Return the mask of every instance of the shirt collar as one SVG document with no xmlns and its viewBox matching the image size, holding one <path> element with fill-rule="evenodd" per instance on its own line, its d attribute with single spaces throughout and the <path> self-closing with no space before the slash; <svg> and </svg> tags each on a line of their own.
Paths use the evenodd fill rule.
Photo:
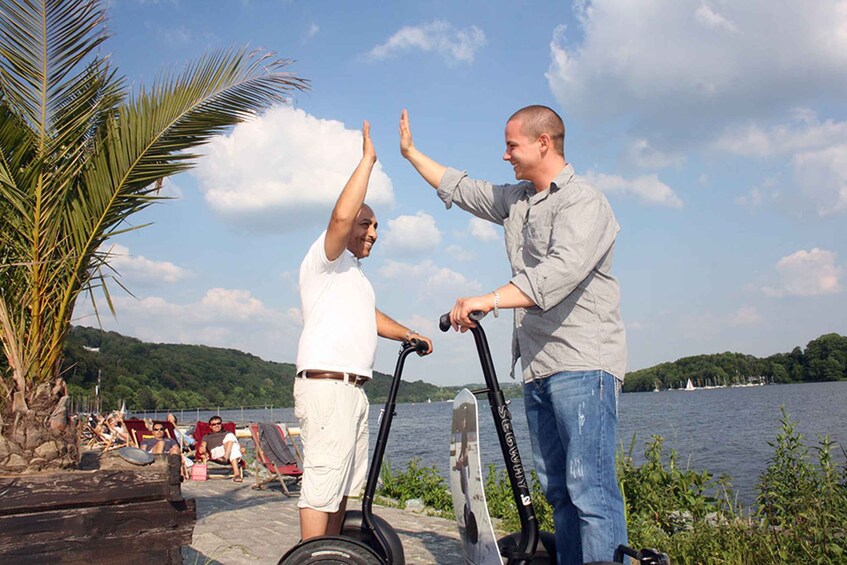
<svg viewBox="0 0 847 565">
<path fill-rule="evenodd" d="M 560 173 L 553 179 L 549 188 L 551 192 L 555 192 L 569 183 L 575 174 L 574 170 L 571 164 L 567 163 Z M 536 192 L 534 185 L 530 182 L 524 181 L 522 185 L 528 196 L 532 197 L 536 194 L 541 194 Z"/>
<path fill-rule="evenodd" d="M 567 163 L 563 170 L 554 178 L 551 184 L 551 190 L 555 191 L 563 187 L 569 183 L 574 175 L 574 170 L 571 164 Z"/>
</svg>

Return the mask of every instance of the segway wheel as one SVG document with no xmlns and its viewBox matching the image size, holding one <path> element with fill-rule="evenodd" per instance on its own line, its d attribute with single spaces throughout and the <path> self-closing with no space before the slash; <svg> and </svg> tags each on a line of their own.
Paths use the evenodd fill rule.
<svg viewBox="0 0 847 565">
<path fill-rule="evenodd" d="M 539 542 L 536 548 L 536 551 L 529 563 L 536 565 L 556 565 L 556 546 L 555 537 L 551 532 L 541 531 L 539 534 Z M 498 540 L 498 545 L 501 555 L 505 556 L 514 553 L 517 549 L 521 540 L 521 533 L 513 533 Z"/>
<path fill-rule="evenodd" d="M 377 553 L 366 544 L 354 539 L 337 536 L 324 536 L 308 540 L 297 545 L 290 550 L 278 561 L 278 565 L 291 565 L 318 564 L 329 565 L 333 564 L 346 565 L 380 565 L 384 563 Z"/>
<path fill-rule="evenodd" d="M 365 528 L 361 510 L 346 511 L 341 531 L 342 536 L 357 540 L 365 544 L 386 561 L 386 556 L 382 555 L 381 547 L 371 532 Z M 403 547 L 400 539 L 393 527 L 387 521 L 376 515 L 372 515 L 373 524 L 385 537 L 392 554 L 392 564 L 397 565 L 405 565 L 405 556 Z"/>
</svg>

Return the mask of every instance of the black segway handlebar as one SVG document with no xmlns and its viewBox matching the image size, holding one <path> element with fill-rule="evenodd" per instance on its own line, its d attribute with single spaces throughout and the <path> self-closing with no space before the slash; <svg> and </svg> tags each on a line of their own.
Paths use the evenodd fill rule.
<svg viewBox="0 0 847 565">
<path fill-rule="evenodd" d="M 403 345 L 404 347 L 408 346 L 420 355 L 425 354 L 428 350 L 429 347 L 426 341 L 415 338 L 409 340 L 404 342 Z"/>
<path fill-rule="evenodd" d="M 442 332 L 447 332 L 451 327 L 450 316 L 449 312 L 442 315 L 439 320 L 439 327 Z M 469 314 L 469 317 L 472 321 L 477 322 L 481 321 L 485 316 L 486 314 L 480 311 L 474 311 Z"/>
</svg>

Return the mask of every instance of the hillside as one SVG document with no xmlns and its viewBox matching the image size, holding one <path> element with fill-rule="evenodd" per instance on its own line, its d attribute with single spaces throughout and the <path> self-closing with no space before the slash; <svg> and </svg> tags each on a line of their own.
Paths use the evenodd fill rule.
<svg viewBox="0 0 847 565">
<path fill-rule="evenodd" d="M 847 379 L 847 337 L 833 333 L 823 335 L 808 343 L 804 351 L 798 346 L 789 353 L 780 353 L 763 358 L 737 353 L 726 353 L 692 356 L 632 372 L 625 377 L 624 392 L 651 391 L 655 389 L 682 388 L 689 378 L 695 386 L 721 386 L 746 383 L 760 380 L 770 383 L 815 382 Z"/>
<path fill-rule="evenodd" d="M 81 399 L 93 397 L 99 372 L 101 379 L 102 407 L 115 407 L 124 400 L 129 410 L 151 409 L 256 406 L 270 405 L 284 407 L 293 405 L 292 391 L 295 368 L 294 364 L 270 362 L 237 350 L 204 346 L 146 343 L 134 338 L 86 327 L 72 327 L 65 345 L 62 369 L 72 395 Z M 405 381 L 398 394 L 400 402 L 420 402 L 452 399 L 461 387 L 439 387 L 419 380 L 412 382 Z M 375 372 L 374 379 L 365 389 L 372 403 L 384 402 L 389 389 L 391 375 Z"/>
<path fill-rule="evenodd" d="M 78 399 L 92 399 L 100 372 L 103 407 L 115 407 L 123 400 L 130 410 L 179 408 L 183 409 L 271 405 L 283 407 L 292 405 L 294 364 L 270 362 L 237 350 L 194 345 L 152 344 L 118 334 L 85 327 L 73 327 L 65 344 L 62 369 L 73 396 Z M 698 386 L 744 383 L 753 378 L 775 383 L 806 382 L 847 379 L 847 337 L 834 333 L 824 335 L 808 343 L 804 351 L 798 346 L 788 353 L 780 353 L 764 358 L 738 353 L 726 353 L 692 356 L 632 372 L 626 376 L 624 392 L 652 391 L 656 388 L 678 388 L 690 378 Z M 399 392 L 398 402 L 418 402 L 451 400 L 462 386 L 440 387 L 420 381 L 404 382 Z M 391 376 L 375 371 L 375 378 L 365 389 L 372 403 L 385 402 Z M 521 395 L 520 386 L 503 386 L 508 398 Z M 0 358 L 0 366 L 5 366 L 5 360 Z M 477 383 L 468 388 L 482 388 Z"/>
</svg>

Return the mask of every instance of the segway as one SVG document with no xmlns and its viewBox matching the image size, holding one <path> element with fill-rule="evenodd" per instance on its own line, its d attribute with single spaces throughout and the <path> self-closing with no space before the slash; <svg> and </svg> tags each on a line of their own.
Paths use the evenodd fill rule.
<svg viewBox="0 0 847 565">
<path fill-rule="evenodd" d="M 499 385 L 485 334 L 480 323 L 486 314 L 476 311 L 469 316 L 477 325 L 470 329 L 474 337 L 487 388 L 474 391 L 462 390 L 457 396 L 454 405 L 453 429 L 454 453 L 450 458 L 457 463 L 452 470 L 458 472 L 459 479 L 451 482 L 456 516 L 463 539 L 463 549 L 466 562 L 474 564 L 490 563 L 504 556 L 507 565 L 530 564 L 556 564 L 556 543 L 553 533 L 539 531 L 527 478 L 520 457 L 508 405 Z M 521 531 L 506 536 L 487 546 L 485 538 L 489 530 L 494 538 L 483 491 L 476 501 L 470 494 L 473 474 L 466 463 L 474 461 L 471 437 L 477 433 L 476 395 L 486 392 L 521 523 Z M 671 565 L 668 555 L 655 549 L 645 548 L 637 551 L 621 544 L 614 552 L 613 562 L 594 562 L 587 565 L 611 565 L 622 564 L 627 556 L 635 559 L 639 565 Z M 451 328 L 449 313 L 440 318 L 439 326 L 444 333 Z M 478 448 L 476 452 L 476 469 L 480 468 Z"/>
<path fill-rule="evenodd" d="M 405 359 L 412 351 L 422 355 L 429 347 L 425 341 L 413 339 L 402 344 L 388 396 L 381 413 L 379 430 L 369 469 L 360 511 L 352 510 L 345 513 L 340 535 L 330 535 L 311 538 L 294 546 L 279 560 L 278 565 L 324 564 L 389 565 L 405 565 L 405 555 L 398 535 L 386 521 L 372 513 L 372 506 L 381 470 L 382 463 L 395 410 L 397 396 Z"/>
<path fill-rule="evenodd" d="M 524 471 L 512 425 L 511 415 L 498 381 L 485 334 L 479 322 L 485 315 L 474 311 L 470 316 L 477 326 L 471 329 L 474 337 L 487 388 L 473 391 L 463 390 L 456 397 L 454 417 L 454 441 L 460 445 L 455 450 L 453 470 L 459 473 L 459 481 L 451 481 L 456 517 L 463 540 L 463 553 L 467 563 L 490 563 L 502 555 L 508 565 L 541 564 L 556 564 L 555 536 L 548 532 L 540 532 L 531 497 L 528 477 Z M 474 463 L 474 458 L 468 454 L 475 442 L 472 437 L 468 448 L 468 434 L 477 435 L 476 395 L 485 393 L 487 396 L 521 524 L 521 531 L 495 540 L 481 485 L 477 488 L 480 494 L 470 495 L 473 480 L 481 483 L 478 459 L 479 451 L 475 451 L 476 462 L 470 471 L 467 462 Z M 440 318 L 440 329 L 445 332 L 451 328 L 449 313 Z M 453 485 L 460 484 L 461 494 Z"/>
</svg>

